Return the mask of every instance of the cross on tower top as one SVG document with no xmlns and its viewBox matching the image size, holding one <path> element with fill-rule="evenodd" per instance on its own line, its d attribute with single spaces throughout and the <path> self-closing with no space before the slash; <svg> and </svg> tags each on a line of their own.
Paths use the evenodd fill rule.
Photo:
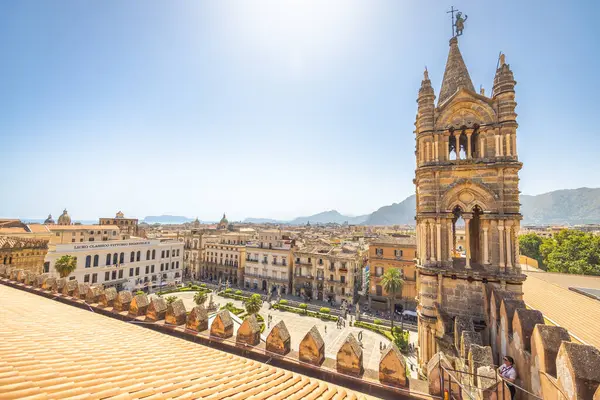
<svg viewBox="0 0 600 400">
<path fill-rule="evenodd" d="M 461 12 L 457 9 L 456 10 L 452 5 L 450 10 L 446 12 L 451 14 L 451 18 L 452 36 L 453 38 L 462 35 L 464 27 L 464 23 L 468 18 L 467 14 L 463 19 Z M 456 13 L 456 19 L 454 14 L 454 13 Z"/>
</svg>

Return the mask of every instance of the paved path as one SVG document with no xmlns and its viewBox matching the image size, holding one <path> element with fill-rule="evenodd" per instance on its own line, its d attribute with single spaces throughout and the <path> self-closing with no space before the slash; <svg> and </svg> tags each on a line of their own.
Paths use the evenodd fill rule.
<svg viewBox="0 0 600 400">
<path fill-rule="evenodd" d="M 272 318 L 271 327 L 283 319 L 291 336 L 291 348 L 297 350 L 302 339 L 311 328 L 316 325 L 319 332 L 324 340 L 326 357 L 336 360 L 337 352 L 348 334 L 353 333 L 358 339 L 358 333 L 363 331 L 363 360 L 365 368 L 378 371 L 381 353 L 379 349 L 380 343 L 387 345 L 391 342 L 380 334 L 361 328 L 347 326 L 339 330 L 335 321 L 324 321 L 316 318 L 273 309 L 269 310 L 268 304 L 264 302 L 260 312 L 266 322 L 270 314 Z M 187 310 L 191 310 L 195 305 L 193 299 L 195 292 L 181 292 L 168 294 L 163 296 L 175 296 L 183 300 Z M 213 301 L 221 306 L 229 302 L 233 303 L 237 308 L 244 308 L 243 303 L 237 300 L 226 298 L 213 293 Z M 416 332 L 409 332 L 409 341 L 416 346 L 417 336 Z M 408 362 L 416 365 L 415 357 L 409 357 Z M 265 335 L 269 334 L 269 329 L 265 329 Z M 413 376 L 417 377 L 415 369 Z M 207 299 L 205 305 L 209 304 Z"/>
</svg>

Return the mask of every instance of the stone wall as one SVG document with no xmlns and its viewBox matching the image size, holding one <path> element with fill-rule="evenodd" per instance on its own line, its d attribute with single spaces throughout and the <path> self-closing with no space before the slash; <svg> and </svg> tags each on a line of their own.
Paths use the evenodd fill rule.
<svg viewBox="0 0 600 400">
<path fill-rule="evenodd" d="M 476 399 L 507 398 L 508 388 L 495 371 L 505 356 L 511 356 L 515 361 L 514 366 L 518 375 L 516 383 L 519 387 L 516 398 L 520 400 L 549 399 L 600 399 L 600 351 L 592 346 L 573 343 L 566 329 L 546 324 L 541 312 L 527 308 L 522 300 L 515 299 L 515 294 L 488 283 L 484 288 L 486 329 L 478 333 L 473 330 L 473 325 L 464 317 L 454 317 L 452 330 L 445 328 L 446 343 L 453 343 L 455 349 L 443 350 L 431 359 L 427 367 L 431 394 L 442 395 L 442 389 L 458 391 L 460 385 Z M 440 376 L 450 382 L 440 383 Z M 452 340 L 447 339 L 452 334 Z"/>
</svg>

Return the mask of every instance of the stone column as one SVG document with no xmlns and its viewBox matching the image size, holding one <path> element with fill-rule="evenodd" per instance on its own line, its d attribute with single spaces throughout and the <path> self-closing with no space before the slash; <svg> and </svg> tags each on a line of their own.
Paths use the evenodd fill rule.
<svg viewBox="0 0 600 400">
<path fill-rule="evenodd" d="M 484 221 L 483 228 L 482 226 L 483 232 L 483 263 L 485 264 L 489 264 L 488 249 L 489 245 L 488 244 L 488 228 L 487 221 Z"/>
<path fill-rule="evenodd" d="M 440 262 L 442 261 L 441 244 L 441 223 L 438 221 L 436 224 L 437 233 L 436 244 L 436 249 L 437 261 Z"/>
<path fill-rule="evenodd" d="M 471 252 L 470 247 L 470 229 L 469 231 L 470 223 L 470 219 L 463 215 L 463 218 L 465 222 L 465 235 L 466 257 L 466 268 L 471 268 L 470 261 Z"/>
<path fill-rule="evenodd" d="M 506 140 L 506 155 L 508 156 L 512 155 L 511 152 L 511 137 L 510 133 L 504 133 L 504 136 Z"/>
<path fill-rule="evenodd" d="M 479 147 L 479 156 L 480 158 L 484 158 L 485 156 L 485 138 L 483 137 L 483 133 L 480 133 L 479 142 L 480 142 Z"/>
<path fill-rule="evenodd" d="M 460 136 L 462 132 L 460 130 L 459 132 L 454 134 L 455 135 L 456 145 L 455 152 L 456 150 L 456 160 L 460 160 Z"/>
<path fill-rule="evenodd" d="M 472 149 L 471 138 L 473 133 L 473 129 L 466 129 L 465 131 L 467 138 L 467 142 L 466 159 L 471 159 L 472 157 Z"/>
<path fill-rule="evenodd" d="M 439 161 L 439 135 L 435 135 L 434 138 L 435 138 L 434 147 L 434 159 L 435 161 Z"/>
<path fill-rule="evenodd" d="M 425 150 L 425 160 L 426 162 L 430 161 L 430 152 L 429 154 L 430 148 L 430 142 L 428 141 L 424 144 L 426 145 Z"/>
<path fill-rule="evenodd" d="M 430 261 L 435 261 L 434 242 L 434 226 L 433 221 L 429 221 L 429 235 L 430 241 L 429 245 L 430 249 L 429 258 Z"/>
<path fill-rule="evenodd" d="M 506 255 L 507 253 L 506 266 L 508 268 L 512 268 L 512 239 L 511 230 L 512 232 L 511 226 L 507 223 L 506 228 L 505 226 L 506 242 Z"/>
<path fill-rule="evenodd" d="M 500 220 L 499 222 L 498 220 L 498 227 L 499 249 L 499 266 L 501 271 L 504 271 L 505 267 L 505 263 L 504 244 L 504 221 Z"/>
<path fill-rule="evenodd" d="M 443 274 L 441 273 L 439 274 L 438 275 L 438 286 L 437 297 L 437 301 L 441 306 L 442 304 L 442 292 L 443 278 Z"/>
<path fill-rule="evenodd" d="M 446 153 L 444 159 L 445 160 L 449 160 L 450 158 L 449 153 L 450 155 L 450 133 L 449 136 L 445 137 L 446 140 L 445 141 Z"/>
<path fill-rule="evenodd" d="M 448 252 L 448 261 L 452 263 L 453 259 L 453 252 L 454 248 L 453 237 L 452 226 L 452 222 L 450 219 L 447 224 L 447 228 L 448 232 L 447 231 L 448 243 L 448 248 L 447 246 Z"/>
<path fill-rule="evenodd" d="M 510 135 L 512 143 L 512 155 L 516 157 L 518 154 L 517 155 L 516 142 L 516 133 L 511 133 Z"/>
</svg>

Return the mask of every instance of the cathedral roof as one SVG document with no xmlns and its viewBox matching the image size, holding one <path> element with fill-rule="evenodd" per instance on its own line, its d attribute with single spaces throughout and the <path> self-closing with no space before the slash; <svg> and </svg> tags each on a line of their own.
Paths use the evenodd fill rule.
<svg viewBox="0 0 600 400">
<path fill-rule="evenodd" d="M 463 87 L 471 91 L 475 92 L 475 90 L 458 46 L 458 39 L 455 37 L 450 40 L 450 48 L 439 96 L 438 105 L 442 104 L 446 100 L 454 94 L 459 88 Z"/>
</svg>

